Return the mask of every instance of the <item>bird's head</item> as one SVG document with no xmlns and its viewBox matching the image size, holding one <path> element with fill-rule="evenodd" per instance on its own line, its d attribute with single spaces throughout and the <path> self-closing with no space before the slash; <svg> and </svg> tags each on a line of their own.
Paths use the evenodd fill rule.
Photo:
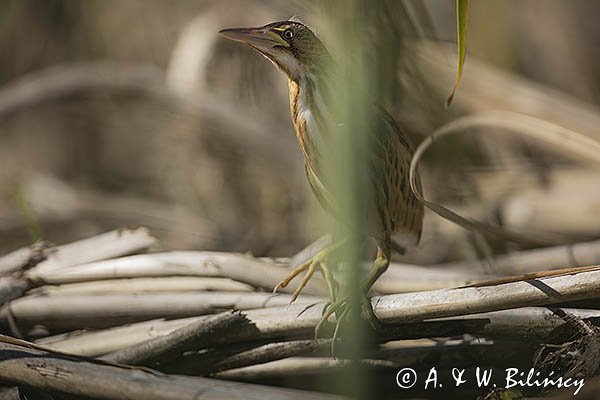
<svg viewBox="0 0 600 400">
<path fill-rule="evenodd" d="M 254 28 L 239 28 L 223 29 L 219 33 L 229 39 L 247 44 L 268 58 L 292 80 L 298 80 L 305 74 L 313 72 L 318 69 L 323 69 L 329 61 L 329 53 L 323 44 L 311 30 L 303 24 L 295 21 L 281 21 Z"/>
</svg>

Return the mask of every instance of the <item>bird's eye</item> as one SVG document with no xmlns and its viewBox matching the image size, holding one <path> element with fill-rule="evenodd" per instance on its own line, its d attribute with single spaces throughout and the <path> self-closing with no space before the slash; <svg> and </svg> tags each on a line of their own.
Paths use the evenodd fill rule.
<svg viewBox="0 0 600 400">
<path fill-rule="evenodd" d="M 294 35 L 293 31 L 291 29 L 287 29 L 282 33 L 282 37 L 286 40 L 288 41 L 292 39 Z"/>
</svg>

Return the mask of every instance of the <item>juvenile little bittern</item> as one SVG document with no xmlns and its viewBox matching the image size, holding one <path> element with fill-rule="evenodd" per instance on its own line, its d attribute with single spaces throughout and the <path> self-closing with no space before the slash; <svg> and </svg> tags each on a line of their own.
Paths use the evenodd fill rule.
<svg viewBox="0 0 600 400">
<path fill-rule="evenodd" d="M 225 37 L 248 45 L 265 56 L 288 77 L 291 113 L 296 135 L 305 160 L 305 168 L 309 183 L 322 206 L 327 210 L 335 210 L 335 203 L 332 199 L 331 190 L 324 175 L 324 157 L 331 148 L 327 143 L 329 127 L 336 123 L 328 100 L 332 99 L 328 83 L 332 61 L 329 53 L 323 44 L 308 27 L 296 21 L 283 21 L 269 24 L 262 27 L 226 29 L 219 32 Z M 374 283 L 389 266 L 392 248 L 397 249 L 391 235 L 402 237 L 404 246 L 416 245 L 420 239 L 423 217 L 423 207 L 411 191 L 409 181 L 409 169 L 413 149 L 408 139 L 396 122 L 383 108 L 374 106 L 375 117 L 380 118 L 378 131 L 372 133 L 374 140 L 364 164 L 369 170 L 372 216 L 370 235 L 375 239 L 378 247 L 377 257 L 363 284 L 364 302 L 369 317 L 375 317 L 366 295 Z M 316 333 L 332 313 L 337 313 L 336 337 L 340 322 L 346 314 L 347 308 L 341 311 L 345 301 L 336 299 L 336 285 L 326 262 L 328 257 L 338 245 L 332 245 L 319 253 L 308 262 L 294 269 L 289 276 L 276 286 L 275 291 L 286 286 L 297 276 L 305 272 L 303 280 L 293 295 L 293 300 L 297 297 L 317 269 L 321 271 L 328 286 L 332 304 L 324 314 Z M 417 185 L 420 191 L 420 180 L 417 176 Z"/>
</svg>

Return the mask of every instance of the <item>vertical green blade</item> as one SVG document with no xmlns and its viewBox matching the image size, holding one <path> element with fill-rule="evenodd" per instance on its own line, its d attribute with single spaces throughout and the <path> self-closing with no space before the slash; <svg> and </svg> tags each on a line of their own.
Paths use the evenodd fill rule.
<svg viewBox="0 0 600 400">
<path fill-rule="evenodd" d="M 466 54 L 467 21 L 468 17 L 468 12 L 469 0 L 456 0 L 457 22 L 457 33 L 458 55 L 458 62 L 457 73 L 455 83 L 451 93 L 446 103 L 446 107 L 449 107 L 458 88 L 462 75 Z"/>
<path fill-rule="evenodd" d="M 14 176 L 12 184 L 12 199 L 15 206 L 20 212 L 23 217 L 30 236 L 33 243 L 39 242 L 43 240 L 43 234 L 42 229 L 34 209 L 32 207 L 27 199 L 20 179 L 16 176 Z"/>
</svg>

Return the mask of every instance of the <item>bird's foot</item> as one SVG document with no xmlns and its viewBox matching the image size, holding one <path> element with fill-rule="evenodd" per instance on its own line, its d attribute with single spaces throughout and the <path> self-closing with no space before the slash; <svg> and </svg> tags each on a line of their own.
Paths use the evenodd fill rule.
<svg viewBox="0 0 600 400">
<path fill-rule="evenodd" d="M 323 314 L 315 329 L 315 339 L 318 339 L 321 331 L 332 315 L 335 314 L 336 316 L 335 326 L 331 344 L 331 352 L 334 358 L 336 354 L 336 346 L 339 341 L 339 336 L 342 325 L 346 324 L 351 316 L 350 299 L 346 297 L 337 301 L 329 303 L 327 307 L 324 309 Z M 383 326 L 383 325 L 376 316 L 374 312 L 371 300 L 366 294 L 361 294 L 361 304 L 362 314 L 366 319 L 374 330 L 380 330 Z"/>
<path fill-rule="evenodd" d="M 322 250 L 310 259 L 292 270 L 290 274 L 275 286 L 273 293 L 277 292 L 281 289 L 286 287 L 299 275 L 304 272 L 304 276 L 298 287 L 294 292 L 290 301 L 290 304 L 296 300 L 308 283 L 318 268 L 321 271 L 329 292 L 331 303 L 336 302 L 337 284 L 328 265 L 328 259 L 332 252 L 336 250 L 339 246 L 339 244 L 334 244 Z"/>
</svg>

